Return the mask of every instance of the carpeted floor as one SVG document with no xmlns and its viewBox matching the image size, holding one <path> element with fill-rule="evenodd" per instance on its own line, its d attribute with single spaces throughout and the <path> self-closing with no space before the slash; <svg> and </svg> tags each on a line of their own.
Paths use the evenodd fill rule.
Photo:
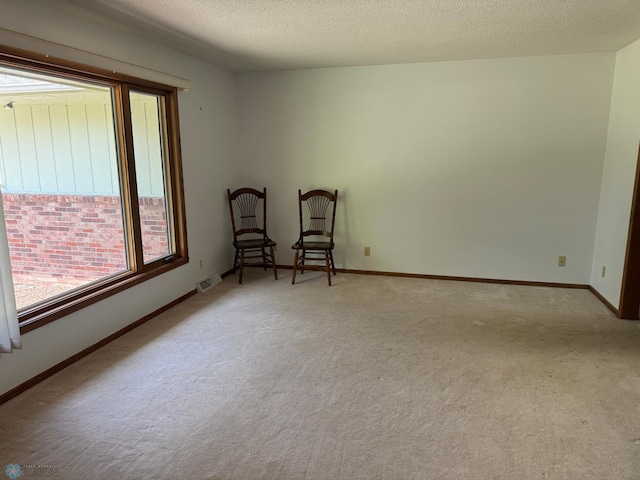
<svg viewBox="0 0 640 480">
<path fill-rule="evenodd" d="M 0 407 L 0 464 L 49 465 L 64 479 L 243 479 L 640 479 L 640 330 L 635 322 L 617 320 L 589 291 L 338 274 L 331 289 L 322 273 L 306 272 L 293 287 L 285 270 L 277 282 L 265 272 L 250 269 L 241 287 L 233 276 L 205 294 L 198 294 Z"/>
</svg>

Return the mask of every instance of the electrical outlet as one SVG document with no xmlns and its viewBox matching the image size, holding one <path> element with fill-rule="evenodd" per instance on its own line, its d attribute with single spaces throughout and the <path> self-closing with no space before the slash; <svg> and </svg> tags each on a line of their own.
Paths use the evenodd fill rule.
<svg viewBox="0 0 640 480">
<path fill-rule="evenodd" d="M 604 264 L 602 267 L 602 271 L 601 276 L 604 278 L 606 274 L 606 267 Z"/>
<path fill-rule="evenodd" d="M 566 265 L 566 256 L 559 256 L 558 259 L 558 266 L 561 267 L 565 267 Z"/>
<path fill-rule="evenodd" d="M 369 246 L 365 246 L 364 249 L 364 256 L 370 256 L 371 254 L 371 248 Z"/>
<path fill-rule="evenodd" d="M 201 258 L 199 261 L 199 269 L 202 270 L 203 268 L 203 261 Z"/>
</svg>

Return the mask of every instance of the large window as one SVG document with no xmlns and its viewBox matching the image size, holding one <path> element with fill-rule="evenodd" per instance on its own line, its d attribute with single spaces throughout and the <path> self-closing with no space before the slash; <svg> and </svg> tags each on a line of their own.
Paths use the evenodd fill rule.
<svg viewBox="0 0 640 480">
<path fill-rule="evenodd" d="M 66 63 L 6 53 L 0 51 L 0 176 L 4 211 L 21 328 L 24 332 L 189 261 L 187 255 L 177 115 L 177 92 L 174 88 Z"/>
</svg>

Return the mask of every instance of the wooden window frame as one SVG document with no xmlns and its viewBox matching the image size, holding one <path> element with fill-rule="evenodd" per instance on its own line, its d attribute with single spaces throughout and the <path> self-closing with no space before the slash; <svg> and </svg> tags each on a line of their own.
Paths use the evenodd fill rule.
<svg viewBox="0 0 640 480">
<path fill-rule="evenodd" d="M 121 176 L 120 181 L 123 218 L 129 262 L 128 270 L 92 283 L 84 287 L 19 310 L 20 332 L 26 333 L 74 312 L 189 262 L 188 251 L 178 111 L 178 89 L 174 87 L 70 61 L 0 45 L 0 66 L 16 68 L 111 87 L 113 92 L 115 131 Z M 130 91 L 159 95 L 163 98 L 161 112 L 164 119 L 163 129 L 167 190 L 166 200 L 168 208 L 168 231 L 174 234 L 175 252 L 146 264 L 143 260 L 142 239 L 134 157 L 132 126 L 129 98 Z"/>
</svg>

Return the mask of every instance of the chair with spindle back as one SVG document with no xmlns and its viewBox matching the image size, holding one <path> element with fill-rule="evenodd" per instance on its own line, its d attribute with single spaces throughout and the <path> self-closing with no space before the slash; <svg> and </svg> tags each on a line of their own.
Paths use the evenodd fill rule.
<svg viewBox="0 0 640 480">
<path fill-rule="evenodd" d="M 277 281 L 277 273 L 274 254 L 276 243 L 267 236 L 266 199 L 266 188 L 261 191 L 251 188 L 241 188 L 232 192 L 227 188 L 227 192 L 234 240 L 235 254 L 233 269 L 234 274 L 239 268 L 239 284 L 242 283 L 244 265 L 262 266 L 266 272 L 268 266 L 272 267 L 274 277 Z M 237 229 L 236 218 L 240 218 L 240 225 Z M 262 209 L 259 209 L 261 203 Z"/>
<path fill-rule="evenodd" d="M 335 246 L 333 241 L 336 209 L 338 191 L 312 190 L 304 194 L 298 189 L 300 231 L 298 241 L 291 247 L 296 250 L 291 284 L 295 283 L 296 274 L 299 266 L 302 275 L 304 271 L 306 260 L 319 261 L 324 261 L 326 268 L 328 283 L 331 287 L 331 277 L 330 268 L 336 276 L 336 271 L 332 252 Z M 318 240 L 317 237 L 327 238 Z"/>
</svg>

